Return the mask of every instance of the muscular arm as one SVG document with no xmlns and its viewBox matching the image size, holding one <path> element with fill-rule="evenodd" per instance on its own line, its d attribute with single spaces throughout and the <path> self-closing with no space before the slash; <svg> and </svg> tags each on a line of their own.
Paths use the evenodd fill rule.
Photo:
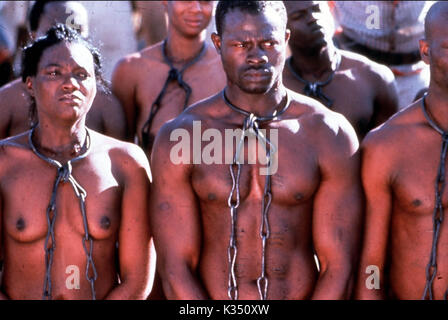
<svg viewBox="0 0 448 320">
<path fill-rule="evenodd" d="M 399 103 L 397 89 L 394 76 L 392 72 L 388 67 L 380 65 L 376 65 L 374 68 L 375 73 L 375 83 L 374 88 L 376 88 L 376 94 L 374 102 L 374 113 L 370 129 L 372 129 L 380 125 L 390 118 L 394 114 L 399 110 Z"/>
<path fill-rule="evenodd" d="M 133 145 L 129 148 L 130 157 L 126 159 L 120 159 L 122 164 L 125 177 L 122 205 L 122 212 L 119 233 L 119 252 L 120 274 L 121 284 L 111 291 L 106 299 L 132 300 L 141 299 L 146 299 L 150 292 L 154 277 L 155 267 L 155 259 L 150 236 L 149 226 L 148 203 L 150 176 L 149 165 L 145 155 L 141 149 Z"/>
<path fill-rule="evenodd" d="M 360 185 L 358 143 L 354 130 L 342 116 L 336 115 L 336 120 L 343 125 L 335 128 L 323 135 L 318 135 L 319 144 L 324 146 L 319 155 L 319 162 L 321 170 L 321 182 L 314 201 L 313 222 L 313 237 L 314 245 L 320 264 L 320 274 L 311 299 L 345 299 L 350 298 L 351 291 L 358 254 L 361 224 L 361 216 L 363 204 L 362 190 Z"/>
<path fill-rule="evenodd" d="M 362 178 L 367 202 L 366 205 L 366 213 L 363 248 L 362 251 L 355 295 L 357 299 L 385 299 L 384 285 L 385 286 L 384 269 L 386 264 L 387 248 L 391 213 L 392 201 L 388 175 L 386 170 L 387 166 L 386 159 L 382 158 L 383 151 L 372 145 L 368 135 L 362 147 Z M 379 268 L 380 289 L 368 289 L 366 285 L 366 280 L 372 273 L 366 273 L 367 266 L 375 266 Z"/>
<path fill-rule="evenodd" d="M 152 155 L 152 166 L 154 173 L 154 181 L 151 196 L 151 225 L 153 229 L 155 245 L 159 260 L 158 265 L 165 293 L 168 299 L 181 299 L 196 300 L 209 298 L 198 277 L 197 272 L 200 254 L 202 234 L 198 206 L 190 181 L 190 166 L 186 164 L 174 164 L 170 159 L 170 151 L 174 143 L 169 141 L 170 134 L 174 127 L 172 122 L 163 126 L 156 139 Z"/>
<path fill-rule="evenodd" d="M 112 75 L 112 91 L 120 102 L 123 109 L 126 120 L 127 130 L 127 140 L 134 143 L 134 137 L 136 133 L 136 121 L 138 113 L 136 98 L 136 85 L 133 79 L 135 76 L 136 70 L 132 69 L 131 61 L 125 58 L 118 63 Z"/>
</svg>

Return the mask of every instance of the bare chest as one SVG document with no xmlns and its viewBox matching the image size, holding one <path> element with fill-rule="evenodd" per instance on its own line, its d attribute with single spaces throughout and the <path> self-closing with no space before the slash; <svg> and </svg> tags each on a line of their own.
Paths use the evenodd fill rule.
<svg viewBox="0 0 448 320">
<path fill-rule="evenodd" d="M 168 80 L 170 70 L 168 66 L 164 64 L 158 65 L 158 70 L 151 70 L 153 75 L 149 74 L 145 78 L 141 80 L 136 93 L 136 98 L 138 106 L 138 117 L 137 121 L 139 133 L 148 119 L 152 109 L 155 113 L 151 127 L 151 131 L 156 133 L 164 123 L 178 116 L 186 107 L 210 96 L 216 93 L 224 88 L 225 83 L 222 71 L 219 66 L 202 63 L 197 63 L 184 70 L 180 76 L 181 81 L 174 79 Z"/>
<path fill-rule="evenodd" d="M 359 136 L 363 136 L 371 129 L 370 125 L 374 114 L 374 102 L 375 96 L 372 88 L 356 71 L 350 70 L 338 71 L 330 83 L 321 87 L 322 95 L 332 101 L 332 105 L 330 109 L 345 116 L 355 129 Z M 285 79 L 285 83 L 288 88 L 302 94 L 304 94 L 305 84 L 295 79 L 291 73 L 287 71 Z M 327 106 L 325 98 L 315 98 L 320 102 Z"/>
<path fill-rule="evenodd" d="M 63 181 L 55 188 L 57 169 L 41 161 L 33 161 L 25 165 L 19 163 L 11 168 L 8 174 L 3 177 L 1 184 L 4 220 L 4 229 L 9 236 L 19 242 L 33 242 L 46 237 L 49 217 L 54 221 L 54 228 L 56 235 L 60 234 L 68 236 L 72 234 L 84 235 L 85 228 L 80 199 L 77 195 L 71 182 Z M 104 159 L 89 158 L 73 164 L 72 175 L 86 193 L 85 205 L 87 226 L 90 234 L 94 239 L 104 239 L 114 236 L 118 228 L 120 219 L 121 189 L 118 181 L 113 175 L 110 162 Z M 54 210 L 46 216 L 50 203 L 54 203 Z"/>
<path fill-rule="evenodd" d="M 281 128 L 274 132 L 270 127 L 270 140 L 275 146 L 275 152 L 272 148 L 269 163 L 267 159 L 266 145 L 259 140 L 252 136 L 246 139 L 241 149 L 240 166 L 232 165 L 238 145 L 230 143 L 224 134 L 221 147 L 213 143 L 202 143 L 200 164 L 195 166 L 192 175 L 192 185 L 201 202 L 208 205 L 227 206 L 227 201 L 234 187 L 233 198 L 238 193 L 241 202 L 254 202 L 259 203 L 265 195 L 266 186 L 269 182 L 274 204 L 289 206 L 294 206 L 309 201 L 313 196 L 318 186 L 320 177 L 318 165 L 316 159 L 316 150 L 302 138 L 288 130 Z M 219 157 L 215 157 L 217 153 L 221 153 Z"/>
</svg>

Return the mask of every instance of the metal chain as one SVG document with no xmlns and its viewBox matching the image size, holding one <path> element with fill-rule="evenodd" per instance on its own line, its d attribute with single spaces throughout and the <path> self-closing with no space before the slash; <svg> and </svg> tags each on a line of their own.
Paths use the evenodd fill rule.
<svg viewBox="0 0 448 320">
<path fill-rule="evenodd" d="M 150 137 L 150 130 L 154 119 L 161 106 L 162 100 L 166 92 L 167 87 L 171 81 L 176 81 L 180 87 L 184 90 L 186 94 L 183 107 L 184 111 L 188 105 L 188 102 L 191 95 L 192 91 L 191 87 L 183 80 L 183 75 L 184 71 L 195 63 L 202 58 L 206 51 L 207 45 L 205 41 L 199 53 L 188 61 L 183 67 L 179 70 L 174 67 L 173 63 L 168 56 L 167 51 L 167 40 L 165 39 L 162 44 L 162 53 L 164 61 L 170 68 L 167 79 L 166 79 L 162 89 L 156 99 L 151 106 L 149 116 L 142 128 L 142 141 L 141 146 L 146 149 L 148 147 L 152 144 L 154 137 Z"/>
<path fill-rule="evenodd" d="M 267 171 L 261 210 L 261 221 L 259 234 L 261 239 L 262 251 L 260 277 L 257 278 L 257 286 L 259 295 L 261 300 L 266 300 L 268 291 L 268 279 L 266 273 L 266 245 L 270 235 L 270 229 L 268 216 L 270 204 L 272 200 L 271 185 L 271 175 L 270 171 L 271 163 L 271 156 L 276 153 L 276 148 L 259 129 L 259 123 L 273 120 L 286 111 L 290 104 L 289 96 L 287 94 L 287 101 L 285 107 L 279 112 L 276 110 L 272 116 L 264 117 L 258 117 L 235 106 L 228 100 L 225 94 L 225 90 L 223 90 L 223 99 L 230 108 L 246 116 L 243 126 L 242 134 L 234 155 L 233 162 L 230 166 L 230 171 L 232 179 L 232 187 L 228 201 L 228 205 L 230 209 L 231 221 L 231 231 L 228 252 L 229 271 L 228 292 L 229 299 L 234 300 L 238 300 L 238 289 L 235 272 L 237 251 L 236 233 L 237 215 L 237 209 L 240 203 L 239 182 L 241 171 L 241 152 L 244 146 L 244 140 L 248 133 L 254 134 L 261 141 L 266 153 Z"/>
<path fill-rule="evenodd" d="M 342 57 L 340 53 L 336 49 L 337 59 L 335 69 L 331 73 L 327 80 L 320 82 L 311 82 L 306 80 L 299 75 L 294 69 L 291 62 L 292 56 L 286 60 L 286 65 L 294 77 L 299 81 L 305 84 L 304 91 L 303 93 L 307 96 L 316 98 L 320 100 L 330 109 L 333 105 L 334 101 L 327 96 L 322 92 L 322 88 L 327 85 L 332 81 L 335 74 L 338 70 L 342 61 Z"/>
<path fill-rule="evenodd" d="M 426 93 L 422 100 L 422 106 L 423 112 L 428 122 L 434 130 L 435 129 L 442 137 L 442 143 L 439 167 L 435 183 L 435 204 L 433 212 L 433 237 L 429 262 L 426 268 L 426 282 L 422 298 L 422 300 L 428 299 L 433 300 L 433 283 L 437 274 L 437 248 L 440 232 L 441 225 L 444 218 L 444 210 L 442 201 L 442 197 L 445 187 L 445 166 L 448 147 L 448 132 L 444 132 L 434 121 L 430 116 L 426 108 Z M 447 288 L 444 295 L 444 299 L 447 300 L 448 290 Z"/>
<path fill-rule="evenodd" d="M 90 283 L 92 295 L 92 300 L 96 300 L 96 296 L 94 283 L 97 278 L 97 272 L 93 260 L 93 240 L 89 234 L 88 227 L 85 204 L 85 200 L 87 196 L 87 192 L 81 187 L 72 174 L 72 163 L 87 157 L 90 151 L 90 135 L 87 129 L 86 140 L 85 144 L 86 150 L 84 153 L 77 157 L 68 161 L 63 165 L 59 162 L 40 153 L 34 145 L 32 139 L 35 127 L 30 130 L 28 137 L 28 141 L 31 149 L 37 156 L 51 165 L 57 167 L 57 174 L 49 204 L 46 211 L 46 215 L 48 227 L 44 250 L 45 250 L 45 263 L 46 269 L 44 282 L 43 295 L 42 299 L 46 300 L 51 299 L 52 290 L 51 273 L 54 251 L 56 247 L 54 231 L 54 227 L 57 215 L 56 202 L 58 187 L 61 182 L 69 182 L 72 186 L 76 196 L 79 200 L 85 234 L 82 240 L 84 251 L 87 259 L 86 268 L 86 278 Z M 51 237 L 51 247 L 49 247 L 49 240 Z M 90 244 L 87 249 L 87 241 Z M 89 276 L 91 272 L 94 276 Z"/>
</svg>

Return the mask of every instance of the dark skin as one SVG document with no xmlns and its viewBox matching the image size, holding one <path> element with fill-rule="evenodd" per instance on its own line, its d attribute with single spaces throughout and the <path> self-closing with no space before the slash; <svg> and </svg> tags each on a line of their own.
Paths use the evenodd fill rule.
<svg viewBox="0 0 448 320">
<path fill-rule="evenodd" d="M 322 89 L 323 93 L 333 101 L 332 110 L 344 115 L 354 127 L 360 140 L 371 130 L 385 121 L 398 110 L 398 99 L 392 72 L 385 66 L 373 62 L 362 56 L 342 50 L 336 49 L 331 38 L 331 31 L 328 22 L 333 18 L 323 10 L 322 5 L 315 1 L 284 1 L 288 14 L 288 27 L 291 31 L 290 47 L 292 54 L 292 62 L 293 68 L 303 79 L 313 82 L 325 82 L 329 77 L 332 71 L 336 69 L 337 55 L 341 54 L 341 63 L 339 68 L 336 72 L 332 81 Z M 283 76 L 285 85 L 290 89 L 302 94 L 306 85 L 296 79 L 288 67 L 285 67 Z"/>
<path fill-rule="evenodd" d="M 95 285 L 96 299 L 145 299 L 150 290 L 154 269 L 147 211 L 147 200 L 149 192 L 149 166 L 145 154 L 135 145 L 119 141 L 90 130 L 91 142 L 91 151 L 87 157 L 73 164 L 72 174 L 87 192 L 86 205 L 88 228 L 94 244 L 93 258 L 98 275 Z M 0 237 L 4 260 L 3 280 L 0 299 L 41 299 L 45 272 L 44 245 L 48 227 L 45 212 L 48 205 L 57 169 L 37 157 L 32 151 L 28 142 L 28 131 L 20 135 L 2 141 L 0 151 L 0 191 L 2 206 L 0 214 Z M 45 49 L 39 62 L 37 76 L 27 77 L 27 90 L 35 97 L 40 122 L 33 135 L 33 143 L 41 153 L 63 163 L 79 154 L 86 138 L 85 118 L 95 96 L 96 88 L 92 54 L 81 44 L 63 42 Z M 84 229 L 78 201 L 70 184 L 62 183 L 59 188 L 56 203 L 58 214 L 54 228 L 56 247 L 54 254 L 52 270 L 52 299 L 91 299 L 91 288 L 85 277 L 86 259 L 82 244 Z M 68 265 L 76 265 L 80 271 L 80 290 L 71 290 L 66 288 L 66 269 Z M 116 260 L 119 265 L 120 285 L 117 277 Z M 119 246 L 118 252 L 115 246 L 118 240 Z"/>
<path fill-rule="evenodd" d="M 382 299 L 386 298 L 407 299 L 422 299 L 426 280 L 425 270 L 429 261 L 433 236 L 433 210 L 435 202 L 435 181 L 440 161 L 442 138 L 428 123 L 422 111 L 422 100 L 420 99 L 385 123 L 381 128 L 370 133 L 363 143 L 363 162 L 362 175 L 367 201 L 364 242 L 356 292 L 359 299 Z M 426 39 L 420 41 L 420 49 L 423 60 L 430 65 L 431 73 L 430 84 L 426 101 L 427 111 L 442 130 L 448 130 L 448 84 L 448 41 L 447 29 L 448 5 L 442 2 L 431 8 L 426 19 Z M 434 299 L 442 299 L 448 284 L 448 254 L 443 248 L 448 244 L 447 223 L 446 218 L 442 223 L 438 245 L 437 258 L 438 271 L 433 284 Z M 368 274 L 364 273 L 368 265 L 379 266 L 381 285 L 379 290 L 368 290 L 365 285 Z M 444 209 L 447 203 L 446 189 L 442 198 Z"/>
<path fill-rule="evenodd" d="M 137 53 L 127 56 L 118 63 L 115 69 L 112 82 L 114 94 L 118 97 L 125 111 L 128 128 L 128 139 L 133 142 L 135 134 L 141 142 L 141 131 L 149 116 L 151 106 L 156 99 L 164 84 L 170 68 L 164 61 L 162 53 L 162 43 L 160 42 Z M 205 41 L 206 28 L 211 18 L 213 4 L 209 1 L 163 1 L 167 9 L 169 22 L 167 40 L 167 49 L 168 55 L 178 70 L 190 59 L 199 53 Z M 186 70 L 183 75 L 183 80 L 193 89 L 188 103 L 192 104 L 217 92 L 225 86 L 225 78 L 219 58 L 214 48 L 209 47 L 200 60 Z M 185 92 L 176 82 L 172 82 L 168 87 L 166 94 L 161 104 L 160 110 L 154 119 L 151 129 L 151 135 L 155 136 L 165 122 L 174 118 L 182 112 L 185 98 Z M 149 146 L 149 150 L 145 150 L 149 154 L 152 146 Z"/>
<path fill-rule="evenodd" d="M 31 101 L 30 96 L 25 84 L 18 78 L 0 89 L 0 139 L 16 135 L 30 129 L 29 112 Z M 117 139 L 124 140 L 126 133 L 126 125 L 124 113 L 118 100 L 113 94 L 108 94 L 102 89 L 99 88 L 92 107 L 88 114 L 86 122 L 88 127 L 94 130 Z M 65 23 L 69 17 L 71 17 L 69 21 L 73 21 L 80 26 L 79 32 L 86 38 L 88 35 L 88 19 L 86 9 L 79 3 L 71 1 L 60 1 L 58 2 L 51 2 L 45 5 L 43 13 L 40 18 L 37 30 L 30 32 L 30 37 L 33 39 L 43 36 L 51 27 L 57 23 Z"/>
<path fill-rule="evenodd" d="M 289 34 L 286 30 L 285 21 L 270 7 L 256 16 L 236 10 L 227 13 L 223 35 L 213 34 L 213 41 L 222 59 L 228 79 L 226 93 L 230 101 L 241 108 L 259 115 L 270 115 L 278 106 L 284 106 L 287 93 L 291 98 L 291 107 L 276 120 L 262 126 L 266 129 L 278 129 L 278 170 L 272 177 L 272 190 L 273 198 L 269 214 L 271 236 L 267 244 L 267 275 L 269 279 L 268 299 L 339 299 L 348 297 L 351 274 L 354 265 L 360 228 L 361 194 L 358 174 L 359 166 L 356 133 L 343 117 L 328 110 L 315 101 L 287 90 L 282 84 L 281 76 Z M 241 128 L 244 117 L 229 108 L 224 102 L 220 93 L 191 107 L 179 117 L 163 126 L 156 140 L 152 161 L 155 173 L 151 199 L 151 223 L 154 227 L 154 237 L 165 294 L 171 299 L 228 299 L 227 292 L 228 271 L 227 250 L 230 233 L 230 216 L 227 201 L 232 185 L 228 164 L 173 164 L 170 160 L 170 152 L 175 143 L 169 140 L 171 132 L 179 127 L 192 134 L 192 121 L 201 121 L 202 129 L 214 128 L 224 136 L 224 130 Z M 241 205 L 238 209 L 237 234 L 238 247 L 237 272 L 239 299 L 259 299 L 256 281 L 260 274 L 261 249 L 259 235 L 261 200 L 266 176 L 259 175 L 259 169 L 264 166 L 258 162 L 253 165 L 242 165 L 240 182 Z M 316 269 L 313 247 L 320 261 L 321 273 Z"/>
<path fill-rule="evenodd" d="M 26 89 L 26 85 L 19 79 L 17 79 L 0 89 L 0 101 L 3 101 L 0 105 L 0 140 L 27 131 L 30 127 L 29 112 L 31 101 L 30 95 Z M 124 119 L 124 114 L 119 102 L 114 95 L 105 93 L 104 90 L 98 89 L 98 93 L 94 101 L 91 109 L 87 116 L 86 123 L 89 128 L 114 138 L 121 140 L 125 140 L 126 125 Z"/>
</svg>

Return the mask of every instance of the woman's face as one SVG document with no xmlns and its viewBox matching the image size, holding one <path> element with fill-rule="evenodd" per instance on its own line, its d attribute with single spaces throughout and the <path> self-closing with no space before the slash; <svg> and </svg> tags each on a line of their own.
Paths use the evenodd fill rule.
<svg viewBox="0 0 448 320">
<path fill-rule="evenodd" d="M 96 94 L 96 83 L 94 63 L 92 54 L 83 44 L 75 42 L 71 43 L 66 42 L 62 42 L 44 50 L 38 65 L 36 76 L 27 78 L 27 86 L 30 93 L 35 98 L 38 116 L 40 122 L 45 118 L 55 121 L 73 123 L 86 116 L 92 104 Z"/>
</svg>

